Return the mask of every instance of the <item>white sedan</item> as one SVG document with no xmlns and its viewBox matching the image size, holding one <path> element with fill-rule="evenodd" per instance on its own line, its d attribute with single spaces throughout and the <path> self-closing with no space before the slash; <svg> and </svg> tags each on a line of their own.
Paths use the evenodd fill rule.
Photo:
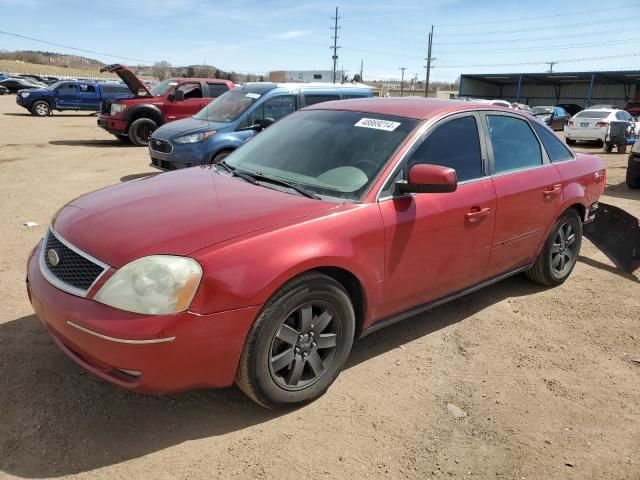
<svg viewBox="0 0 640 480">
<path fill-rule="evenodd" d="M 627 112 L 623 110 L 606 108 L 596 108 L 592 109 L 587 109 L 579 112 L 570 119 L 564 131 L 567 144 L 573 144 L 579 140 L 604 142 L 606 140 L 607 130 L 610 122 L 618 120 L 634 122 L 633 117 Z M 636 133 L 640 125 L 636 124 Z"/>
</svg>

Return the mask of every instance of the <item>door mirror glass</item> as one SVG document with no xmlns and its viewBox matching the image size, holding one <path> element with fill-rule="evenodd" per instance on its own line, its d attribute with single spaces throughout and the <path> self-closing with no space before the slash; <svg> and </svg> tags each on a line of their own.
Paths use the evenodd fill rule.
<svg viewBox="0 0 640 480">
<path fill-rule="evenodd" d="M 175 93 L 170 95 L 169 98 L 170 101 L 184 101 L 185 97 L 184 91 L 180 90 L 176 90 Z"/>
<path fill-rule="evenodd" d="M 396 191 L 403 194 L 408 193 L 441 193 L 454 192 L 457 188 L 457 176 L 454 169 L 437 165 L 423 164 L 416 164 L 410 168 L 406 181 L 400 181 L 396 183 Z"/>
</svg>

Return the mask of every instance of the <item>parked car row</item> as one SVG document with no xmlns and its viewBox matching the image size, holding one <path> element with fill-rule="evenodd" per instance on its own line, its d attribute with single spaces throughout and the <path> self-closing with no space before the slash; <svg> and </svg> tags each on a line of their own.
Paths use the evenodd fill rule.
<svg viewBox="0 0 640 480">
<path fill-rule="evenodd" d="M 633 117 L 627 111 L 614 108 L 595 106 L 578 113 L 569 120 L 565 129 L 565 137 L 567 144 L 572 145 L 579 141 L 597 141 L 604 144 L 607 139 L 607 134 L 610 123 L 616 121 L 627 122 L 632 125 L 637 133 L 640 128 L 640 122 L 635 121 Z"/>
</svg>

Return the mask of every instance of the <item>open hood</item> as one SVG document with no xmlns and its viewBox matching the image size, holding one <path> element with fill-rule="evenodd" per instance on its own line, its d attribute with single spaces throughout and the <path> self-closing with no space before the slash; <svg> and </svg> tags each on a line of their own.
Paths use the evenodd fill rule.
<svg viewBox="0 0 640 480">
<path fill-rule="evenodd" d="M 128 67 L 118 64 L 111 64 L 100 69 L 100 73 L 105 72 L 116 73 L 120 78 L 129 88 L 133 94 L 139 97 L 151 97 L 153 96 L 148 88 L 143 81 L 134 74 Z"/>
</svg>

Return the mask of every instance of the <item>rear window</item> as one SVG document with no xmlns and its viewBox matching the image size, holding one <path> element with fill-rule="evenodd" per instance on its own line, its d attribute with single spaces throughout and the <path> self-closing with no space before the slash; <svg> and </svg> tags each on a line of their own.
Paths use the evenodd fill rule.
<svg viewBox="0 0 640 480">
<path fill-rule="evenodd" d="M 586 110 L 584 110 L 575 115 L 575 118 L 584 118 L 603 119 L 609 116 L 611 112 L 605 111 L 598 111 L 594 110 L 592 111 Z"/>
</svg>

